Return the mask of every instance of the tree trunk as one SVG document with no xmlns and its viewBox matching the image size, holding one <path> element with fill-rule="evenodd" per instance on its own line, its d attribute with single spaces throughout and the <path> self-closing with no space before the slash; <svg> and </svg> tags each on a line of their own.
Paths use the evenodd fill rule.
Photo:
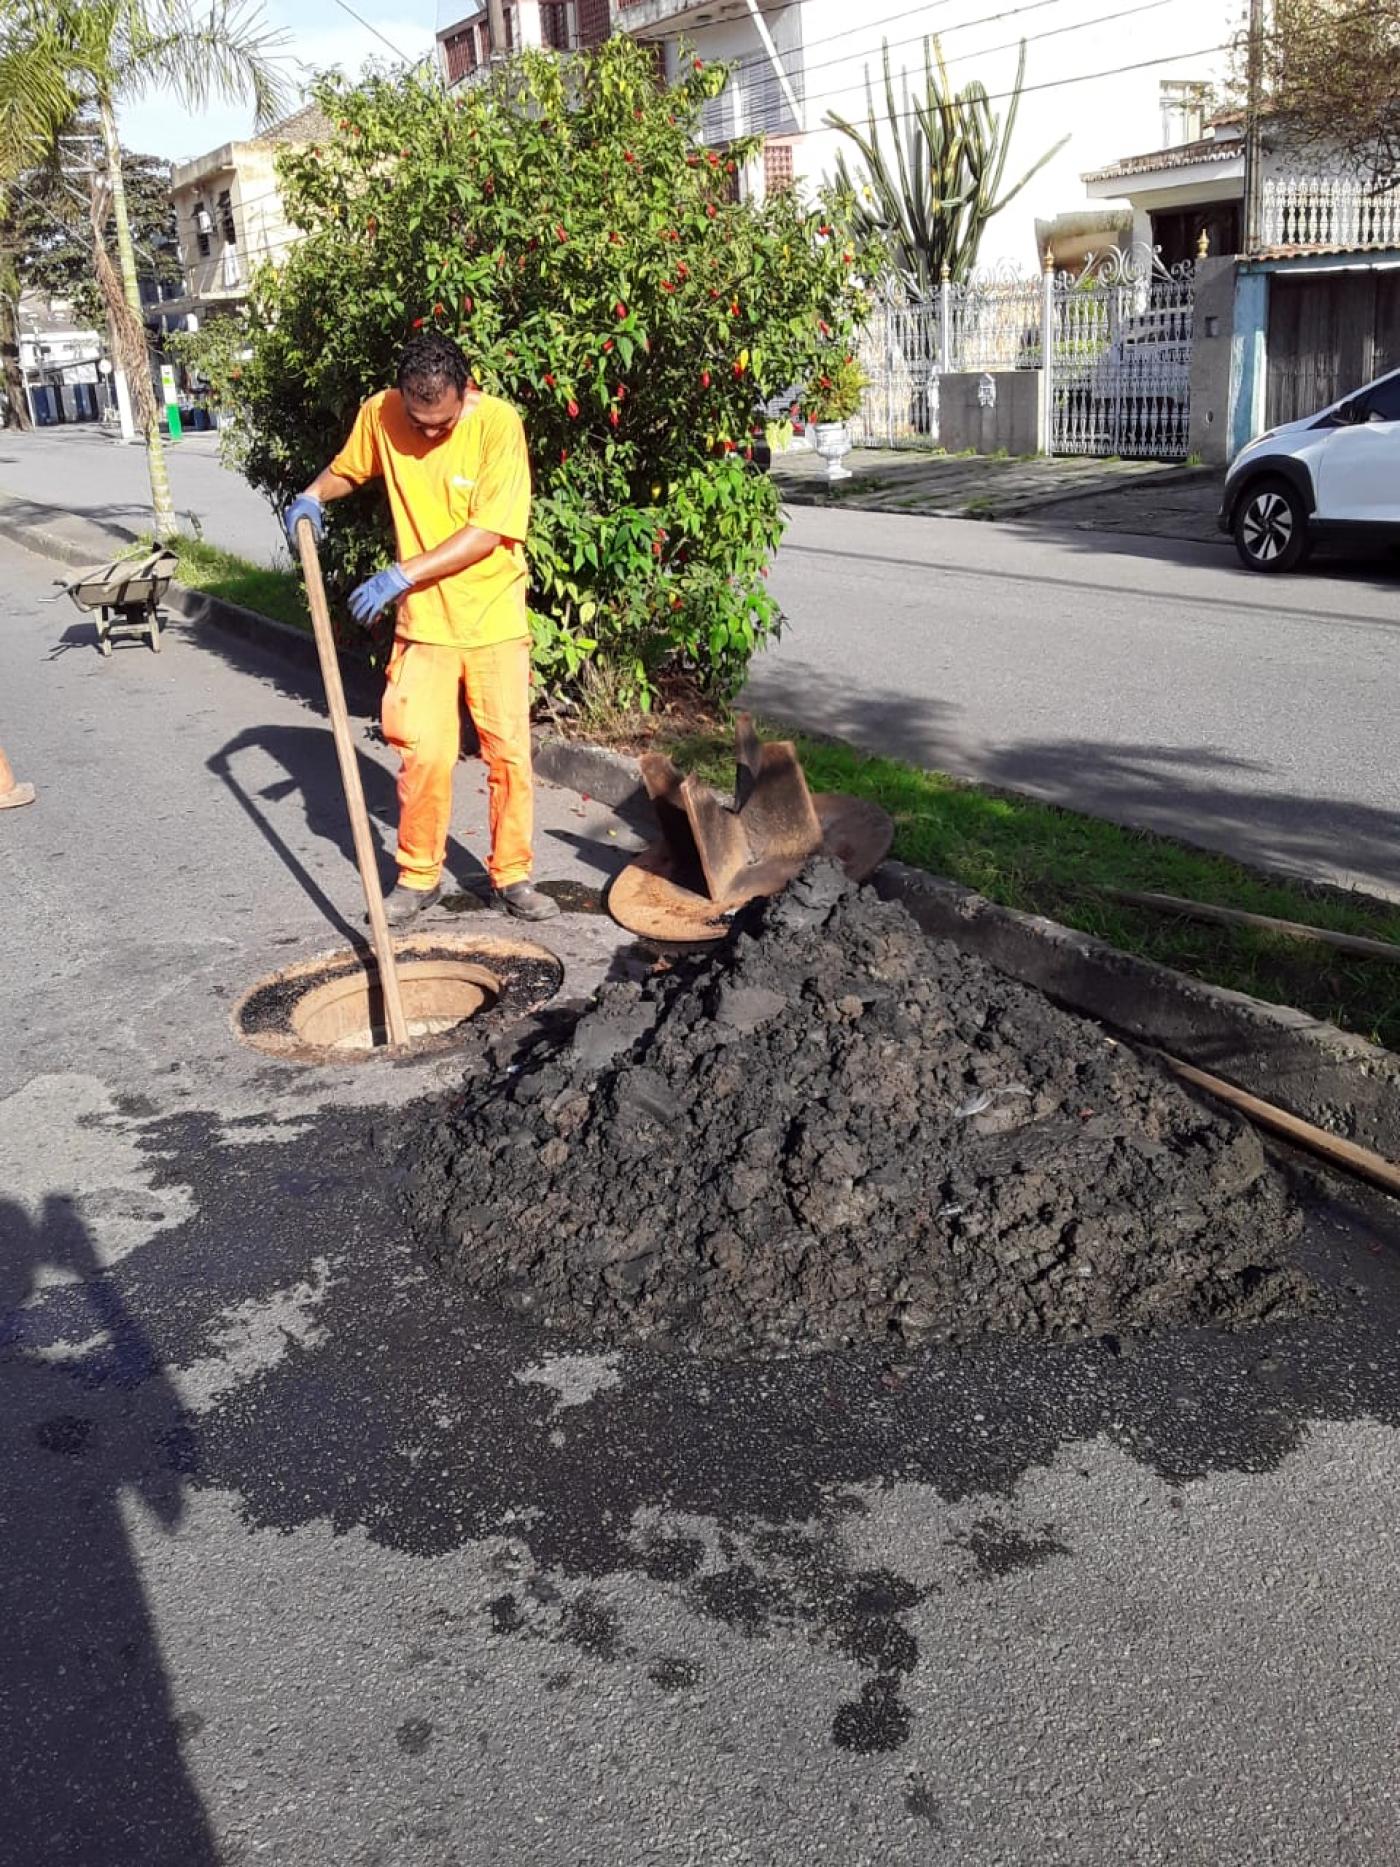
<svg viewBox="0 0 1400 1867">
<path fill-rule="evenodd" d="M 107 176 L 116 228 L 118 259 L 124 303 L 141 334 L 140 383 L 133 383 L 146 440 L 155 536 L 163 541 L 175 535 L 177 526 L 164 449 L 159 428 L 159 412 L 152 386 L 144 333 L 144 324 L 121 165 L 121 154 L 116 120 L 110 98 L 104 95 L 98 102 L 107 158 Z"/>
<path fill-rule="evenodd" d="M 3 383 L 6 399 L 4 422 L 6 428 L 23 431 L 32 427 L 20 358 L 18 315 L 20 284 L 13 256 L 6 252 L 0 259 L 0 363 L 3 367 Z"/>
</svg>

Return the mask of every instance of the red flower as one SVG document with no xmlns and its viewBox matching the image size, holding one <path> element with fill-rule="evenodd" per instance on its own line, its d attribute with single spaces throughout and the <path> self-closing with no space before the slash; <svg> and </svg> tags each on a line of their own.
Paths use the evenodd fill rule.
<svg viewBox="0 0 1400 1867">
<path fill-rule="evenodd" d="M 828 375 L 824 375 L 819 378 L 819 386 L 825 388 L 831 386 L 831 379 Z"/>
<path fill-rule="evenodd" d="M 742 360 L 736 359 L 732 367 L 733 373 L 736 378 L 742 377 L 745 371 L 745 365 Z"/>
<path fill-rule="evenodd" d="M 740 316 L 740 303 L 736 298 L 731 304 L 729 310 L 729 316 L 734 317 Z"/>
<path fill-rule="evenodd" d="M 560 458 L 561 465 L 566 463 L 569 457 L 569 450 L 565 448 L 566 449 L 561 449 Z"/>
<path fill-rule="evenodd" d="M 568 414 L 571 419 L 576 419 L 580 412 L 579 406 L 577 402 L 571 399 L 567 405 L 567 410 Z"/>
<path fill-rule="evenodd" d="M 828 337 L 831 333 L 830 327 L 825 320 L 819 319 L 819 331 L 824 335 Z"/>
<path fill-rule="evenodd" d="M 652 547 L 652 553 L 654 557 L 659 558 L 662 554 L 662 546 L 659 542 L 655 542 Z"/>
<path fill-rule="evenodd" d="M 544 383 L 551 388 L 555 386 L 556 380 L 555 376 L 551 373 L 546 373 L 543 379 Z"/>
<path fill-rule="evenodd" d="M 734 174 L 736 171 L 736 164 L 731 160 L 725 163 L 725 174 Z"/>
<path fill-rule="evenodd" d="M 621 237 L 619 233 L 612 230 L 609 234 L 609 242 L 613 244 L 621 244 Z"/>
<path fill-rule="evenodd" d="M 677 266 L 676 270 L 678 278 L 685 279 L 689 277 L 689 269 L 685 262 L 680 262 Z"/>
<path fill-rule="evenodd" d="M 413 320 L 412 327 L 414 330 L 422 328 L 426 322 L 426 318 L 420 317 Z"/>
<path fill-rule="evenodd" d="M 610 352 L 615 348 L 614 343 L 612 339 L 608 339 L 603 343 L 602 348 L 605 353 Z"/>
<path fill-rule="evenodd" d="M 432 312 L 433 316 L 438 317 L 444 315 L 444 305 L 440 302 L 433 304 Z"/>
<path fill-rule="evenodd" d="M 826 224 L 821 224 L 818 228 L 818 232 L 819 236 L 824 237 L 830 236 L 832 229 L 830 225 Z"/>
<path fill-rule="evenodd" d="M 672 596 L 671 605 L 672 610 L 677 610 L 681 608 L 683 604 L 683 600 L 679 594 Z"/>
<path fill-rule="evenodd" d="M 848 265 L 853 264 L 853 254 L 848 251 L 843 253 L 842 258 L 843 264 Z"/>
<path fill-rule="evenodd" d="M 709 388 L 711 381 L 711 373 L 707 370 L 703 370 L 700 376 L 700 380 L 702 388 Z"/>
<path fill-rule="evenodd" d="M 627 306 L 619 300 L 614 307 L 616 317 L 620 320 L 625 319 L 627 315 Z"/>
<path fill-rule="evenodd" d="M 610 424 L 615 428 L 619 425 L 620 419 L 620 415 L 618 410 L 615 408 L 610 411 L 609 418 Z"/>
<path fill-rule="evenodd" d="M 627 392 L 625 384 L 619 384 L 615 391 L 615 399 L 620 402 L 624 400 Z"/>
<path fill-rule="evenodd" d="M 661 288 L 664 292 L 673 293 L 675 289 L 674 283 L 669 279 L 663 279 L 661 282 Z"/>
<path fill-rule="evenodd" d="M 753 450 L 752 446 L 748 446 L 743 451 L 743 457 L 746 462 L 751 462 L 753 458 Z"/>
<path fill-rule="evenodd" d="M 402 158 L 405 159 L 409 158 L 410 152 L 407 148 L 402 148 L 400 153 Z"/>
<path fill-rule="evenodd" d="M 463 298 L 463 310 L 469 313 L 473 311 L 474 305 L 474 301 L 472 296 L 469 294 Z"/>
<path fill-rule="evenodd" d="M 629 164 L 635 163 L 636 159 L 635 154 L 630 149 L 623 151 L 624 161 Z"/>
<path fill-rule="evenodd" d="M 713 203 L 707 203 L 706 208 L 706 214 L 709 219 L 715 219 L 717 211 Z"/>
<path fill-rule="evenodd" d="M 717 299 L 720 295 L 718 289 L 711 287 L 709 290 L 709 296 L 712 300 Z"/>
<path fill-rule="evenodd" d="M 723 443 L 723 448 L 726 453 L 732 453 L 735 449 L 735 443 L 729 439 L 725 439 Z"/>
<path fill-rule="evenodd" d="M 556 234 L 560 243 L 566 242 L 568 237 L 566 230 L 561 224 L 556 227 Z"/>
<path fill-rule="evenodd" d="M 696 73 L 701 72 L 704 68 L 704 61 L 699 58 L 695 58 L 693 62 L 693 67 Z"/>
<path fill-rule="evenodd" d="M 707 152 L 706 159 L 709 165 L 715 167 L 719 167 L 719 156 L 714 151 Z"/>
</svg>

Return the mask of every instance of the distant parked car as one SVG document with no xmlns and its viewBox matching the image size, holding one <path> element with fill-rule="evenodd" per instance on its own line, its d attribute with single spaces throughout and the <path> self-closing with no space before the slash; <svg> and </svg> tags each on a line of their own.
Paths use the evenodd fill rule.
<svg viewBox="0 0 1400 1867">
<path fill-rule="evenodd" d="M 1219 519 L 1220 529 L 1232 533 L 1242 562 L 1251 571 L 1279 573 L 1304 564 L 1315 542 L 1336 541 L 1400 544 L 1400 370 L 1396 370 L 1313 415 L 1274 428 L 1249 443 L 1236 458 L 1226 479 Z"/>
</svg>

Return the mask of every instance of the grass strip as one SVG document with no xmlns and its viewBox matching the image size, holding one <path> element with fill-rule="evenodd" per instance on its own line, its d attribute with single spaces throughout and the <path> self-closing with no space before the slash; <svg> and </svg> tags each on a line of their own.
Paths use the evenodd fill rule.
<svg viewBox="0 0 1400 1867">
<path fill-rule="evenodd" d="M 178 581 L 187 588 L 223 599 L 310 633 L 310 618 L 300 577 L 289 570 L 259 566 L 201 540 L 180 533 L 168 542 L 179 558 Z M 144 554 L 155 547 L 150 537 L 141 540 L 126 555 Z"/>
<path fill-rule="evenodd" d="M 1392 1049 L 1400 1049 L 1400 968 L 1260 930 L 1215 927 L 1103 899 L 1096 891 L 1110 889 L 1167 894 L 1395 943 L 1400 941 L 1400 907 L 1366 896 L 1272 876 L 1203 850 L 1020 796 L 995 792 L 770 722 L 761 723 L 763 736 L 793 738 L 813 789 L 867 797 L 888 811 L 895 825 L 894 856 L 949 878 L 1005 906 L 1041 914 L 1102 939 L 1123 951 L 1170 966 L 1193 977 L 1275 1003 L 1291 1005 Z M 653 741 L 680 765 L 725 790 L 733 784 L 733 740 L 726 730 Z"/>
</svg>

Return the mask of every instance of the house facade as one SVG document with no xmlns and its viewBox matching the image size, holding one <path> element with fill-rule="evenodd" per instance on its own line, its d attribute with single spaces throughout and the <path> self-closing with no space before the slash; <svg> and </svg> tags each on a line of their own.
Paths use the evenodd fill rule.
<svg viewBox="0 0 1400 1867">
<path fill-rule="evenodd" d="M 171 183 L 185 284 L 183 297 L 161 307 L 166 314 L 183 314 L 196 320 L 218 311 L 235 308 L 247 299 L 254 271 L 265 262 L 280 263 L 297 236 L 286 219 L 276 172 L 277 157 L 287 149 L 312 145 L 330 137 L 333 128 L 316 106 L 309 106 L 276 124 L 258 138 L 229 143 L 174 168 Z"/>
<path fill-rule="evenodd" d="M 902 135 L 911 103 L 923 93 L 925 39 L 937 33 L 954 87 L 981 81 L 997 114 L 1004 117 L 1014 85 L 1020 38 L 1027 40 L 1026 82 L 1006 173 L 1008 187 L 1044 152 L 1067 138 L 1063 148 L 989 225 L 980 258 L 1032 267 L 1040 256 L 1036 222 L 1052 224 L 1066 201 L 1079 199 L 1083 171 L 1108 164 L 1150 124 L 1163 141 L 1185 141 L 1198 127 L 1212 88 L 1222 83 L 1228 59 L 1217 0 L 1138 0 L 1129 40 L 1120 15 L 1108 19 L 1103 0 L 1057 0 L 1054 9 L 990 9 L 980 0 L 929 0 L 922 7 L 887 5 L 856 13 L 836 0 L 506 0 L 506 51 L 525 44 L 577 49 L 618 31 L 654 47 L 660 70 L 673 77 L 690 56 L 734 65 L 729 87 L 707 108 L 703 135 L 714 146 L 761 132 L 766 146 L 740 177 L 740 192 L 757 197 L 770 187 L 796 185 L 813 194 L 834 175 L 838 153 L 855 154 L 849 140 L 826 122 L 831 112 L 864 124 L 868 78 L 883 118 L 882 42 L 888 42 Z M 491 53 L 486 0 L 442 0 L 438 23 L 439 60 L 448 85 L 474 81 Z"/>
</svg>

